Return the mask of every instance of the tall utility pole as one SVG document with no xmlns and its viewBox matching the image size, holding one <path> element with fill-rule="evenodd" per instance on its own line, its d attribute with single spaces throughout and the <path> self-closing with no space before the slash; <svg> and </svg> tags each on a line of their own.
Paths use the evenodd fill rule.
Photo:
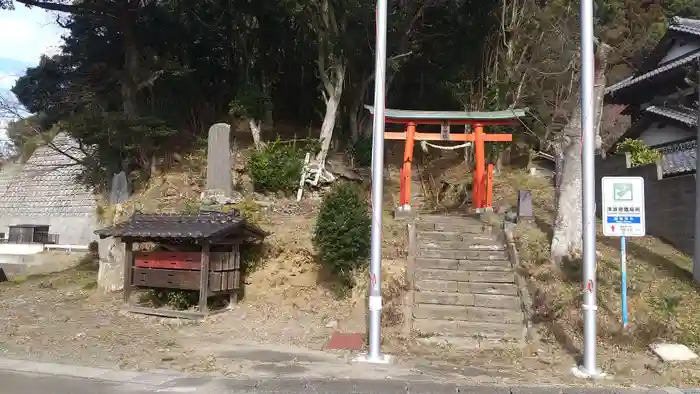
<svg viewBox="0 0 700 394">
<path fill-rule="evenodd" d="M 700 282 L 700 177 L 698 174 L 698 168 L 700 168 L 700 86 L 700 57 L 696 63 L 698 80 L 696 84 L 697 94 L 697 109 L 698 117 L 697 121 L 696 148 L 696 172 L 695 176 L 696 182 L 696 205 L 694 235 L 693 275 L 696 282 Z"/>
<path fill-rule="evenodd" d="M 596 377 L 602 375 L 596 364 L 596 290 L 597 285 L 596 274 L 596 243 L 595 172 L 595 116 L 596 112 L 594 100 L 595 61 L 594 50 L 594 0 L 581 0 L 581 84 L 582 134 L 582 183 L 583 257 L 583 297 L 584 333 L 583 364 L 574 370 L 575 374 L 588 378 Z"/>
<path fill-rule="evenodd" d="M 371 194 L 372 206 L 370 269 L 369 309 L 369 353 L 359 357 L 357 361 L 373 363 L 388 363 L 391 358 L 381 353 L 381 311 L 382 307 L 381 280 L 382 207 L 383 197 L 384 147 L 385 112 L 386 43 L 387 19 L 387 0 L 378 0 L 376 11 L 376 43 L 374 112 L 372 158 L 372 190 Z"/>
</svg>

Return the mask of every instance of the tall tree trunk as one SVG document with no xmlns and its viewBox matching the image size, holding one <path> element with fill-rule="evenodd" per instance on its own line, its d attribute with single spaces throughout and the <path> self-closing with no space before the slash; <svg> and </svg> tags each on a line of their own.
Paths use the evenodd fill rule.
<svg viewBox="0 0 700 394">
<path fill-rule="evenodd" d="M 322 166 L 327 156 L 331 143 L 344 85 L 346 64 L 335 64 L 330 77 L 326 76 L 324 97 L 326 104 L 326 108 L 323 123 L 322 123 L 320 136 L 321 148 L 316 157 L 316 161 Z"/>
<path fill-rule="evenodd" d="M 134 11 L 130 1 L 124 3 L 121 14 L 120 21 L 123 38 L 124 60 L 124 67 L 121 80 L 121 93 L 123 104 L 123 110 L 124 114 L 127 119 L 135 119 L 138 115 L 138 108 L 137 99 L 140 70 L 140 62 L 139 53 L 134 30 Z"/>
<path fill-rule="evenodd" d="M 556 210 L 551 245 L 551 261 L 560 266 L 564 259 L 580 253 L 582 246 L 582 145 L 581 101 L 580 99 L 568 123 L 561 132 L 558 144 L 555 148 L 556 172 L 555 206 Z M 594 121 L 596 146 L 600 145 L 600 122 L 598 118 L 601 116 L 605 86 L 605 72 L 609 47 L 604 44 L 599 44 L 596 59 L 594 98 L 595 112 L 596 119 Z"/>
<path fill-rule="evenodd" d="M 249 119 L 249 125 L 253 139 L 255 148 L 259 151 L 262 147 L 261 132 L 262 124 L 261 120 Z"/>
</svg>

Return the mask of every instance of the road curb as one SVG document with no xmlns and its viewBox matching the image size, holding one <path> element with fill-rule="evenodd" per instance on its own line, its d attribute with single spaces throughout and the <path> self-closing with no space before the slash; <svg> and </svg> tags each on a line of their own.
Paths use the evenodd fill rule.
<svg viewBox="0 0 700 394">
<path fill-rule="evenodd" d="M 371 391 L 378 384 L 382 385 L 399 386 L 418 390 L 418 392 L 443 393 L 465 392 L 484 393 L 528 393 L 551 394 L 568 393 L 570 389 L 578 393 L 594 392 L 601 393 L 600 388 L 578 388 L 562 386 L 532 387 L 517 387 L 475 386 L 465 387 L 461 384 L 429 382 L 404 382 L 392 380 L 350 379 L 329 380 L 325 379 L 278 379 L 234 379 L 219 377 L 193 377 L 180 372 L 168 370 L 158 370 L 147 372 L 130 371 L 21 360 L 0 357 L 0 370 L 21 373 L 29 373 L 87 379 L 139 386 L 147 386 L 159 392 L 179 392 L 178 388 L 217 387 L 225 387 L 231 390 L 239 390 L 255 388 L 263 388 L 271 390 L 289 389 L 293 386 L 303 392 L 307 391 L 309 385 L 316 385 L 325 389 L 336 389 L 330 392 L 344 392 L 345 385 L 353 384 L 357 390 L 362 385 Z M 700 394 L 700 389 L 681 389 L 665 387 L 654 389 L 621 389 L 623 393 L 656 394 Z M 613 387 L 611 393 L 619 393 Z"/>
<path fill-rule="evenodd" d="M 35 373 L 68 377 L 93 379 L 121 383 L 128 383 L 151 386 L 159 386 L 180 378 L 186 377 L 186 375 L 175 371 L 170 371 L 164 370 L 148 372 L 139 372 L 80 366 L 20 360 L 0 357 L 0 370 L 29 373 Z"/>
</svg>

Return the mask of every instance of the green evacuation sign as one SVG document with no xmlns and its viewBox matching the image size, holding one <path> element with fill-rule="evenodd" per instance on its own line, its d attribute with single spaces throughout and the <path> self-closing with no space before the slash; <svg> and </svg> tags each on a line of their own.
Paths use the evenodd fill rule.
<svg viewBox="0 0 700 394">
<path fill-rule="evenodd" d="M 645 230 L 644 179 L 641 177 L 604 177 L 602 180 L 602 208 L 603 232 L 605 236 L 645 236 Z"/>
</svg>

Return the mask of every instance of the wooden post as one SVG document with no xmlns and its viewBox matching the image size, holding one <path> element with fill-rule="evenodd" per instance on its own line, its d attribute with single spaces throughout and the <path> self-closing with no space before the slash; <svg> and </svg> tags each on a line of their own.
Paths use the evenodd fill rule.
<svg viewBox="0 0 700 394">
<path fill-rule="evenodd" d="M 482 208 L 484 190 L 483 189 L 485 165 L 484 138 L 483 125 L 477 124 L 474 128 L 474 140 L 475 162 L 475 167 L 473 185 L 473 194 L 474 208 Z"/>
<path fill-rule="evenodd" d="M 200 268 L 200 283 L 199 306 L 200 313 L 208 314 L 208 307 L 207 303 L 208 299 L 209 291 L 210 251 L 210 244 L 209 240 L 205 240 L 202 246 L 202 252 Z"/>
<path fill-rule="evenodd" d="M 231 253 L 231 258 L 233 259 L 233 263 L 231 268 L 237 271 L 238 275 L 235 275 L 236 281 L 232 286 L 230 285 L 228 286 L 233 288 L 229 296 L 229 308 L 231 308 L 237 304 L 238 300 L 238 295 L 241 287 L 240 284 L 240 244 L 236 244 L 232 246 Z"/>
<path fill-rule="evenodd" d="M 492 202 L 493 198 L 492 193 L 493 193 L 494 171 L 494 164 L 490 163 L 487 170 L 487 181 L 485 205 L 486 208 L 492 208 Z"/>
<path fill-rule="evenodd" d="M 133 256 L 133 243 L 130 241 L 125 242 L 124 267 L 124 275 L 123 296 L 123 300 L 125 304 L 129 302 L 133 281 L 133 265 L 134 261 Z"/>
<path fill-rule="evenodd" d="M 404 156 L 402 176 L 401 175 L 402 183 L 402 189 L 403 201 L 401 201 L 401 206 L 410 206 L 411 202 L 411 183 L 412 173 L 411 168 L 413 159 L 413 155 L 416 127 L 416 123 L 408 123 L 406 130 L 406 138 Z"/>
<path fill-rule="evenodd" d="M 407 200 L 405 194 L 404 170 L 403 166 L 399 169 L 400 173 L 400 186 L 399 201 L 399 205 L 400 207 L 404 206 L 407 202 Z"/>
</svg>

